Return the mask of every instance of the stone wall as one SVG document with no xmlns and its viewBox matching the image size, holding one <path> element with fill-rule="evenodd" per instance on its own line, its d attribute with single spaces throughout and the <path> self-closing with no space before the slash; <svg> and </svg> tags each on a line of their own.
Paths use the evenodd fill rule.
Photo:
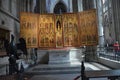
<svg viewBox="0 0 120 80">
<path fill-rule="evenodd" d="M 19 19 L 17 17 L 17 12 L 16 14 L 17 10 L 16 7 L 17 9 L 16 0 L 12 0 L 12 2 L 10 3 L 11 0 L 2 0 L 2 1 L 0 9 L 0 28 L 2 28 L 10 31 L 10 34 L 13 34 L 15 37 L 15 41 L 17 42 L 18 37 L 19 39 Z"/>
<path fill-rule="evenodd" d="M 0 28 L 10 31 L 10 34 L 13 34 L 15 37 L 15 42 L 18 42 L 19 34 L 19 25 L 20 27 L 19 22 L 19 18 L 18 20 L 17 15 L 16 11 L 17 13 L 16 9 L 17 11 L 16 7 L 17 9 L 16 0 L 1 0 L 0 11 Z M 8 57 L 0 57 L 0 65 L 4 65 L 8 64 Z"/>
</svg>

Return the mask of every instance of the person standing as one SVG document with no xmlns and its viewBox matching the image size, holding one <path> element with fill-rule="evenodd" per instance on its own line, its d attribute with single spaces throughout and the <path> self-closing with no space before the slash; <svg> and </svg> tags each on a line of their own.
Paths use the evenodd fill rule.
<svg viewBox="0 0 120 80">
<path fill-rule="evenodd" d="M 11 35 L 11 41 L 9 45 L 9 60 L 8 58 L 9 64 L 9 74 L 11 75 L 17 72 L 18 74 L 18 66 L 16 62 L 17 58 L 18 60 L 19 58 L 17 54 L 17 48 L 15 43 L 14 42 L 14 37 L 15 36 Z"/>
<path fill-rule="evenodd" d="M 119 45 L 118 41 L 116 41 L 113 46 L 114 47 L 115 57 L 119 54 Z"/>
</svg>

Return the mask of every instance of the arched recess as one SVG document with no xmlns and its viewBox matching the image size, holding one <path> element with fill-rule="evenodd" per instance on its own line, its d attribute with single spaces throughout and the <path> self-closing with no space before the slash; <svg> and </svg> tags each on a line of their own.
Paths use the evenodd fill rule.
<svg viewBox="0 0 120 80">
<path fill-rule="evenodd" d="M 55 5 L 53 13 L 54 12 L 56 14 L 66 13 L 67 11 L 66 5 L 62 2 L 60 1 Z"/>
</svg>

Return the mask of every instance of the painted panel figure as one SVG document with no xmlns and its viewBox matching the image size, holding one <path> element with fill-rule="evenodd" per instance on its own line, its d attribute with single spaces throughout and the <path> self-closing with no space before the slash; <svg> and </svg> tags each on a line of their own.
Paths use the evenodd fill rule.
<svg viewBox="0 0 120 80">
<path fill-rule="evenodd" d="M 56 38 L 56 46 L 57 48 L 62 47 L 63 47 L 63 34 L 61 33 L 63 33 L 62 20 L 62 16 L 60 15 L 55 15 L 55 20 L 56 28 L 55 26 Z"/>
<path fill-rule="evenodd" d="M 71 14 L 64 14 L 62 15 L 63 21 L 63 28 L 64 34 L 63 32 L 64 38 L 64 46 L 79 46 L 79 41 L 78 34 L 79 36 L 78 32 L 79 34 L 78 27 L 78 20 L 77 16 L 78 18 L 77 14 L 73 13 L 69 13 Z"/>
<path fill-rule="evenodd" d="M 21 26 L 20 24 L 20 37 L 23 37 L 26 41 L 27 48 L 34 48 L 38 47 L 38 41 L 37 36 L 37 32 L 38 26 L 37 28 L 38 23 L 37 25 L 38 21 L 37 23 L 38 19 L 37 20 L 38 15 L 30 13 L 27 13 L 23 12 L 22 14 L 21 12 L 20 22 Z"/>
<path fill-rule="evenodd" d="M 80 14 L 79 12 L 79 26 L 80 30 L 79 28 L 80 32 L 79 35 L 80 33 L 79 38 L 79 39 L 81 43 L 81 45 L 87 45 L 87 36 L 86 38 L 87 33 L 85 32 L 87 32 L 86 25 L 86 21 L 84 17 L 85 17 L 84 13 L 85 15 L 85 12 L 81 12 Z"/>
<path fill-rule="evenodd" d="M 98 43 L 98 36 L 97 27 L 97 23 L 96 10 L 94 9 L 92 10 L 81 12 L 79 14 L 79 20 L 80 34 L 81 32 L 80 38 L 82 46 L 87 45 L 97 45 Z"/>
<path fill-rule="evenodd" d="M 39 40 L 38 38 L 39 42 L 39 47 L 42 48 L 53 48 L 54 47 L 55 49 L 55 34 L 54 21 L 54 15 L 53 14 L 49 14 L 47 15 L 40 15 L 39 18 L 39 23 L 38 36 Z"/>
</svg>

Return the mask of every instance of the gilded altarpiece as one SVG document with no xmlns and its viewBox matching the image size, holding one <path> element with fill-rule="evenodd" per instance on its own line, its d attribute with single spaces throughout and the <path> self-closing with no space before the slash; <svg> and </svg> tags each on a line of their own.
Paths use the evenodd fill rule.
<svg viewBox="0 0 120 80">
<path fill-rule="evenodd" d="M 96 10 L 94 9 L 90 10 L 77 13 L 68 13 L 59 15 L 51 14 L 42 14 L 24 13 L 26 12 L 21 13 L 20 22 L 20 37 L 22 37 L 26 40 L 27 48 L 55 48 L 72 47 L 86 46 L 93 45 L 97 45 L 98 43 L 98 34 L 97 23 Z"/>
<path fill-rule="evenodd" d="M 49 14 L 45 15 L 40 15 L 39 18 L 39 24 L 38 33 L 39 47 L 42 48 L 55 48 L 55 33 L 54 20 L 54 15 L 52 14 Z"/>
<path fill-rule="evenodd" d="M 57 48 L 62 47 L 63 47 L 63 32 L 62 19 L 62 15 L 55 15 L 55 25 L 56 23 L 55 27 L 56 39 L 56 46 Z"/>
<path fill-rule="evenodd" d="M 80 32 L 80 34 L 79 37 L 80 35 L 81 46 L 88 45 L 86 46 L 93 45 L 97 45 L 98 43 L 98 36 L 97 23 L 96 10 L 92 9 L 94 10 L 92 10 L 81 12 L 79 14 L 79 24 L 80 30 L 79 28 Z"/>
<path fill-rule="evenodd" d="M 22 12 L 21 14 L 20 21 L 20 27 L 21 25 L 20 30 L 20 37 L 24 38 L 26 41 L 27 48 L 37 48 L 38 46 L 38 32 L 37 34 L 38 30 L 37 32 L 38 29 L 37 25 L 38 27 L 38 18 L 37 17 L 39 16 L 35 14 Z"/>
<path fill-rule="evenodd" d="M 63 33 L 64 37 L 63 35 L 64 42 L 64 46 L 67 46 L 65 47 L 70 46 L 79 46 L 79 33 L 78 29 L 79 31 L 78 26 L 78 17 L 76 13 L 67 13 L 69 14 L 64 14 L 62 15 L 63 23 Z"/>
</svg>

